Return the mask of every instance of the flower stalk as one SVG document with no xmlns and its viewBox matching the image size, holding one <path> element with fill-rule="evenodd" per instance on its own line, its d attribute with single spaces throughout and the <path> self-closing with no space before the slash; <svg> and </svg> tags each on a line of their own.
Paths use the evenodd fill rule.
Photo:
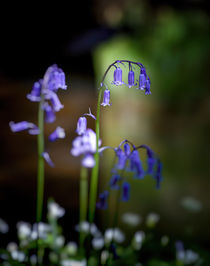
<svg viewBox="0 0 210 266">
<path fill-rule="evenodd" d="M 37 137 L 38 151 L 38 159 L 37 178 L 37 203 L 36 220 L 38 224 L 42 219 L 43 202 L 44 194 L 44 159 L 42 155 L 44 151 L 44 111 L 42 107 L 43 103 L 43 96 L 39 104 L 38 115 L 38 126 L 40 131 Z"/>
</svg>

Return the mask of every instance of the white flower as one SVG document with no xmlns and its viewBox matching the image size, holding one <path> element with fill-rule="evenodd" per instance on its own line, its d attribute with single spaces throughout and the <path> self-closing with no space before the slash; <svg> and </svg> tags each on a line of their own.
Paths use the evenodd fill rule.
<svg viewBox="0 0 210 266">
<path fill-rule="evenodd" d="M 107 250 L 103 250 L 101 253 L 101 261 L 102 265 L 104 265 L 109 257 L 109 252 Z"/>
<path fill-rule="evenodd" d="M 93 248 L 97 250 L 101 249 L 104 245 L 104 239 L 101 237 L 95 237 L 97 238 L 93 238 L 92 241 Z"/>
<path fill-rule="evenodd" d="M 73 260 L 66 260 L 68 259 L 61 261 L 61 266 L 86 266 L 87 265 L 86 260 L 79 261 Z"/>
<path fill-rule="evenodd" d="M 31 225 L 29 223 L 23 222 L 22 221 L 17 223 L 18 237 L 21 239 L 25 239 L 30 237 L 31 233 Z"/>
<path fill-rule="evenodd" d="M 147 217 L 146 218 L 146 225 L 149 227 L 153 227 L 157 224 L 160 219 L 160 216 L 156 213 L 149 213 Z"/>
<path fill-rule="evenodd" d="M 0 233 L 4 234 L 8 232 L 9 231 L 9 227 L 7 223 L 2 219 L 0 217 Z"/>
<path fill-rule="evenodd" d="M 25 254 L 23 252 L 16 250 L 15 250 L 11 252 L 11 257 L 15 260 L 20 261 L 18 262 L 23 262 L 25 258 Z"/>
<path fill-rule="evenodd" d="M 7 249 L 10 253 L 18 249 L 18 247 L 16 243 L 14 242 L 10 242 L 9 244 L 8 242 Z"/>
<path fill-rule="evenodd" d="M 75 255 L 77 252 L 78 248 L 76 243 L 74 242 L 69 242 L 66 246 L 67 253 L 70 255 Z"/>
<path fill-rule="evenodd" d="M 145 233 L 142 231 L 138 231 L 134 234 L 133 245 L 134 249 L 136 250 L 140 250 L 142 246 L 142 244 L 145 238 Z"/>
<path fill-rule="evenodd" d="M 52 231 L 51 226 L 45 223 L 41 222 L 38 224 L 38 231 L 37 229 L 37 224 L 34 224 L 33 227 L 31 234 L 31 238 L 32 240 L 36 240 L 38 236 L 38 232 L 39 230 L 39 238 L 44 239 L 46 238 L 48 233 Z"/>
<path fill-rule="evenodd" d="M 127 224 L 132 226 L 136 226 L 140 224 L 141 220 L 141 218 L 138 214 L 132 213 L 124 213 L 122 216 L 122 221 Z"/>
<path fill-rule="evenodd" d="M 111 242 L 113 240 L 117 242 L 118 243 L 122 243 L 125 239 L 125 237 L 123 233 L 119 228 L 116 228 L 114 229 L 111 228 L 106 230 L 104 236 L 106 244 L 107 243 Z"/>
<path fill-rule="evenodd" d="M 56 236 L 55 243 L 56 247 L 60 248 L 64 246 L 65 240 L 66 239 L 62 236 L 58 236 L 57 238 Z"/>
<path fill-rule="evenodd" d="M 65 214 L 65 210 L 56 203 L 54 202 L 50 202 L 48 205 L 48 209 L 49 215 L 51 218 L 56 218 L 54 219 L 60 218 Z"/>
</svg>

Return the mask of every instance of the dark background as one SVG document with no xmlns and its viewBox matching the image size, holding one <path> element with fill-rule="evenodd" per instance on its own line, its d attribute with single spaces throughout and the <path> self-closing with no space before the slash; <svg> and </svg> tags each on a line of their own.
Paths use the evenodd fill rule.
<svg viewBox="0 0 210 266">
<path fill-rule="evenodd" d="M 153 183 L 146 181 L 134 189 L 130 205 L 123 205 L 122 209 L 138 212 L 143 216 L 152 211 L 158 212 L 161 217 L 159 231 L 176 237 L 192 239 L 203 245 L 208 243 L 209 233 L 208 226 L 210 221 L 209 200 L 209 117 L 210 113 L 209 74 L 209 46 L 210 42 L 209 31 L 210 27 L 208 1 L 142 1 L 138 0 L 126 1 L 74 1 L 67 3 L 51 3 L 47 6 L 34 4 L 23 5 L 10 3 L 1 7 L 0 78 L 0 106 L 1 120 L 0 143 L 1 150 L 0 157 L 0 215 L 10 226 L 10 234 L 2 238 L 5 242 L 15 238 L 15 224 L 21 220 L 34 222 L 36 202 L 36 138 L 25 133 L 14 134 L 10 132 L 8 122 L 27 120 L 36 122 L 37 107 L 35 103 L 30 103 L 25 96 L 31 89 L 33 82 L 41 78 L 48 66 L 55 63 L 65 71 L 69 90 L 60 92 L 60 98 L 65 107 L 57 116 L 56 124 L 64 127 L 66 131 L 66 139 L 53 144 L 46 143 L 47 147 L 57 167 L 52 170 L 46 165 L 45 206 L 48 197 L 54 197 L 56 201 L 66 209 L 67 213 L 63 223 L 68 237 L 73 233 L 73 226 L 78 222 L 78 193 L 79 159 L 70 157 L 69 152 L 75 132 L 76 122 L 79 116 L 88 110 L 89 105 L 95 113 L 97 80 L 99 81 L 106 67 L 114 60 L 131 58 L 135 61 L 140 61 L 147 66 L 152 82 L 152 94 L 151 98 L 124 91 L 113 93 L 113 107 L 103 114 L 102 134 L 104 145 L 117 146 L 122 139 L 126 137 L 140 144 L 145 143 L 155 148 L 164 163 L 164 181 L 160 191 L 154 191 Z M 187 196 L 194 198 L 200 202 L 202 207 L 199 211 L 190 211 L 183 208 L 180 201 Z M 105 185 L 106 171 L 106 163 L 102 163 L 101 178 L 101 186 Z M 46 129 L 46 138 L 56 126 L 50 124 Z M 94 127 L 93 121 L 89 121 L 89 127 Z M 104 215 L 98 213 L 98 220 Z M 129 118 L 130 124 L 126 124 Z"/>
</svg>

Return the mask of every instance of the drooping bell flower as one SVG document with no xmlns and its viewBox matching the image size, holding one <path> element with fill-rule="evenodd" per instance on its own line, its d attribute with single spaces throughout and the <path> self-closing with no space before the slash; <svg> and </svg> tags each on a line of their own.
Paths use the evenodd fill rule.
<svg viewBox="0 0 210 266">
<path fill-rule="evenodd" d="M 157 165 L 157 171 L 155 175 L 156 183 L 156 188 L 159 189 L 160 187 L 160 183 L 162 180 L 162 164 L 158 158 Z"/>
<path fill-rule="evenodd" d="M 42 156 L 48 164 L 49 166 L 54 167 L 54 164 L 51 159 L 48 152 L 44 152 L 43 151 Z"/>
<path fill-rule="evenodd" d="M 128 87 L 131 88 L 132 86 L 136 86 L 138 84 L 136 83 L 135 82 L 135 75 L 133 71 L 131 69 L 128 74 Z"/>
<path fill-rule="evenodd" d="M 150 87 L 150 81 L 149 76 L 146 81 L 145 94 L 146 95 L 150 95 L 151 94 Z"/>
<path fill-rule="evenodd" d="M 108 191 L 105 191 L 99 195 L 99 200 L 96 204 L 97 208 L 105 210 L 103 209 L 107 209 L 108 205 L 107 200 L 109 193 Z"/>
<path fill-rule="evenodd" d="M 111 105 L 110 102 L 110 90 L 106 89 L 104 91 L 103 102 L 100 104 L 103 106 L 110 106 Z"/>
<path fill-rule="evenodd" d="M 149 174 L 153 174 L 154 168 L 154 166 L 157 160 L 155 157 L 155 155 L 151 148 L 149 146 L 145 145 L 141 145 L 141 148 L 145 148 L 147 153 L 147 167 L 148 165 L 146 173 Z"/>
<path fill-rule="evenodd" d="M 125 143 L 124 146 L 124 152 L 126 156 L 129 156 L 130 152 L 130 145 L 127 143 Z"/>
<path fill-rule="evenodd" d="M 47 91 L 45 97 L 46 99 L 51 101 L 52 107 L 55 112 L 57 112 L 61 110 L 64 106 L 61 103 L 56 93 L 52 91 Z"/>
<path fill-rule="evenodd" d="M 67 87 L 65 83 L 65 75 L 62 69 L 58 68 L 59 67 L 55 64 L 51 66 L 50 66 L 45 73 L 43 80 L 43 86 L 45 90 L 48 90 L 56 92 L 59 88 L 62 89 L 66 90 Z"/>
<path fill-rule="evenodd" d="M 65 137 L 65 132 L 63 128 L 59 127 L 57 127 L 55 131 L 51 133 L 49 137 L 48 136 L 49 141 L 53 142 L 57 140 L 58 139 L 66 138 Z"/>
<path fill-rule="evenodd" d="M 83 167 L 89 168 L 93 168 L 95 165 L 95 160 L 93 155 L 91 154 L 85 154 L 85 156 L 83 158 L 81 163 Z"/>
<path fill-rule="evenodd" d="M 23 121 L 16 123 L 12 121 L 9 124 L 10 128 L 12 132 L 18 132 L 26 130 L 28 130 L 28 133 L 32 135 L 38 135 L 39 133 L 39 128 L 34 124 L 30 122 L 24 121 Z"/>
<path fill-rule="evenodd" d="M 127 157 L 122 149 L 118 147 L 118 148 L 115 149 L 115 152 L 118 159 L 118 161 L 116 165 L 116 168 L 120 170 L 124 169 L 126 164 Z"/>
<path fill-rule="evenodd" d="M 128 201 L 130 197 L 130 184 L 128 182 L 124 182 L 122 185 L 122 201 Z"/>
<path fill-rule="evenodd" d="M 42 84 L 43 80 L 41 78 L 40 80 L 34 83 L 32 89 L 32 90 L 28 95 L 27 93 L 27 97 L 30 101 L 35 102 L 39 102 L 41 99 L 41 94 Z"/>
<path fill-rule="evenodd" d="M 124 83 L 122 80 L 122 69 L 119 67 L 117 67 L 114 72 L 114 81 L 111 83 L 118 86 L 119 85 L 125 84 Z"/>
<path fill-rule="evenodd" d="M 84 117 L 80 117 L 78 120 L 77 124 L 77 128 L 76 131 L 78 135 L 81 135 L 85 133 L 87 129 L 87 119 Z"/>
<path fill-rule="evenodd" d="M 55 113 L 52 107 L 46 102 L 43 107 L 43 108 L 45 112 L 45 122 L 48 123 L 52 123 L 54 122 L 56 118 Z"/>
<path fill-rule="evenodd" d="M 139 79 L 139 88 L 140 90 L 144 90 L 146 86 L 146 70 L 143 68 L 141 68 Z"/>
<path fill-rule="evenodd" d="M 111 189 L 116 190 L 120 189 L 119 188 L 118 182 L 121 178 L 118 174 L 114 174 L 111 178 L 110 183 L 109 182 Z"/>
<path fill-rule="evenodd" d="M 139 155 L 138 151 L 136 150 L 134 150 L 129 157 L 130 165 L 129 170 L 133 172 L 134 172 L 134 177 L 139 178 L 137 179 L 142 179 L 144 176 L 144 172 L 141 161 Z"/>
</svg>

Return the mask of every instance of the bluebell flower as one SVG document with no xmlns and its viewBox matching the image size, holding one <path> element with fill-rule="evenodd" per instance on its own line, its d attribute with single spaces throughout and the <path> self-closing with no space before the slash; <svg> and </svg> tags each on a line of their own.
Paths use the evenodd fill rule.
<svg viewBox="0 0 210 266">
<path fill-rule="evenodd" d="M 118 148 L 115 149 L 115 152 L 117 156 L 118 160 L 117 165 L 116 163 L 116 168 L 120 170 L 123 170 L 124 169 L 126 165 L 127 157 L 122 149 L 118 147 Z"/>
<path fill-rule="evenodd" d="M 118 174 L 114 174 L 111 178 L 110 183 L 109 182 L 111 189 L 116 190 L 120 189 L 119 188 L 118 182 L 121 178 Z"/>
<path fill-rule="evenodd" d="M 87 119 L 84 117 L 80 117 L 78 120 L 77 124 L 77 128 L 76 131 L 78 135 L 81 135 L 85 133 L 87 129 Z"/>
<path fill-rule="evenodd" d="M 135 82 L 135 76 L 134 71 L 130 70 L 128 74 L 128 86 L 129 88 L 133 86 L 136 86 L 138 84 L 136 83 Z"/>
<path fill-rule="evenodd" d="M 56 93 L 52 91 L 47 91 L 45 95 L 45 99 L 50 100 L 52 105 L 53 110 L 56 112 L 60 111 L 64 106 L 61 103 Z"/>
<path fill-rule="evenodd" d="M 122 71 L 120 67 L 116 67 L 115 71 L 114 72 L 114 81 L 111 83 L 118 86 L 119 85 L 123 85 L 124 83 L 122 80 Z"/>
<path fill-rule="evenodd" d="M 150 87 L 150 81 L 149 76 L 146 81 L 145 94 L 146 95 L 150 95 L 151 94 Z"/>
<path fill-rule="evenodd" d="M 27 97 L 30 101 L 35 102 L 40 102 L 41 98 L 41 92 L 43 80 L 41 78 L 40 80 L 34 83 L 32 89 L 31 93 L 26 95 L 28 96 Z"/>
<path fill-rule="evenodd" d="M 88 153 L 86 154 L 85 154 L 83 158 L 81 163 L 83 167 L 89 168 L 93 168 L 95 165 L 95 160 L 93 154 Z"/>
<path fill-rule="evenodd" d="M 43 151 L 42 156 L 48 164 L 49 166 L 54 167 L 54 164 L 51 159 L 48 152 L 44 152 Z"/>
<path fill-rule="evenodd" d="M 110 102 L 110 90 L 106 89 L 104 91 L 103 102 L 100 104 L 103 106 L 110 106 L 111 105 Z"/>
<path fill-rule="evenodd" d="M 9 124 L 10 128 L 12 132 L 19 132 L 24 130 L 28 130 L 28 133 L 32 135 L 38 135 L 39 133 L 39 128 L 34 124 L 30 122 L 24 121 L 23 121 L 16 123 L 12 121 Z"/>
<path fill-rule="evenodd" d="M 158 158 L 157 165 L 157 171 L 155 175 L 156 183 L 156 188 L 159 189 L 160 187 L 160 183 L 162 180 L 162 164 Z"/>
<path fill-rule="evenodd" d="M 127 143 L 125 143 L 123 149 L 124 147 L 124 152 L 126 156 L 129 156 L 130 152 L 131 152 L 130 147 L 131 146 Z"/>
<path fill-rule="evenodd" d="M 139 79 L 139 88 L 140 90 L 144 90 L 146 86 L 146 70 L 143 68 L 141 68 Z"/>
<path fill-rule="evenodd" d="M 45 102 L 43 106 L 43 108 L 45 112 L 45 122 L 48 123 L 52 123 L 54 122 L 56 118 L 55 113 L 52 107 L 46 102 Z"/>
<path fill-rule="evenodd" d="M 146 173 L 149 174 L 153 174 L 154 168 L 155 163 L 156 165 L 157 158 L 156 160 L 155 155 L 154 153 L 150 147 L 146 145 L 142 145 L 139 147 L 144 148 L 145 148 L 147 152 L 147 163 L 148 167 Z"/>
<path fill-rule="evenodd" d="M 57 127 L 55 131 L 50 134 L 48 138 L 49 140 L 49 141 L 53 142 L 57 140 L 58 139 L 66 138 L 65 137 L 65 132 L 63 128 L 59 127 Z"/>
<path fill-rule="evenodd" d="M 130 164 L 129 171 L 130 169 L 133 173 L 134 171 L 134 177 L 141 179 L 144 177 L 144 172 L 141 162 L 138 151 L 136 150 L 134 150 L 129 157 Z"/>
<path fill-rule="evenodd" d="M 43 86 L 45 90 L 48 90 L 56 92 L 59 88 L 62 89 L 66 90 L 67 87 L 65 83 L 65 75 L 62 69 L 58 68 L 59 67 L 55 64 L 51 66 L 50 66 L 45 73 L 43 80 Z"/>
<path fill-rule="evenodd" d="M 122 201 L 128 201 L 130 197 L 130 184 L 128 182 L 124 182 L 122 185 Z"/>
<path fill-rule="evenodd" d="M 102 209 L 107 209 L 108 205 L 107 200 L 109 193 L 108 191 L 106 191 L 102 192 L 99 196 L 99 200 L 96 204 L 97 208 Z"/>
<path fill-rule="evenodd" d="M 88 162 L 89 165 L 89 162 L 94 160 L 94 154 L 96 151 L 96 136 L 95 132 L 91 129 L 87 129 L 85 133 L 82 135 L 77 137 L 73 140 L 72 145 L 71 154 L 74 156 L 78 156 L 82 155 L 87 156 L 88 154 L 88 157 L 84 157 L 82 163 L 84 167 L 87 167 L 87 165 L 85 162 L 89 161 Z M 100 139 L 98 144 L 99 146 L 101 145 L 101 141 Z"/>
</svg>

